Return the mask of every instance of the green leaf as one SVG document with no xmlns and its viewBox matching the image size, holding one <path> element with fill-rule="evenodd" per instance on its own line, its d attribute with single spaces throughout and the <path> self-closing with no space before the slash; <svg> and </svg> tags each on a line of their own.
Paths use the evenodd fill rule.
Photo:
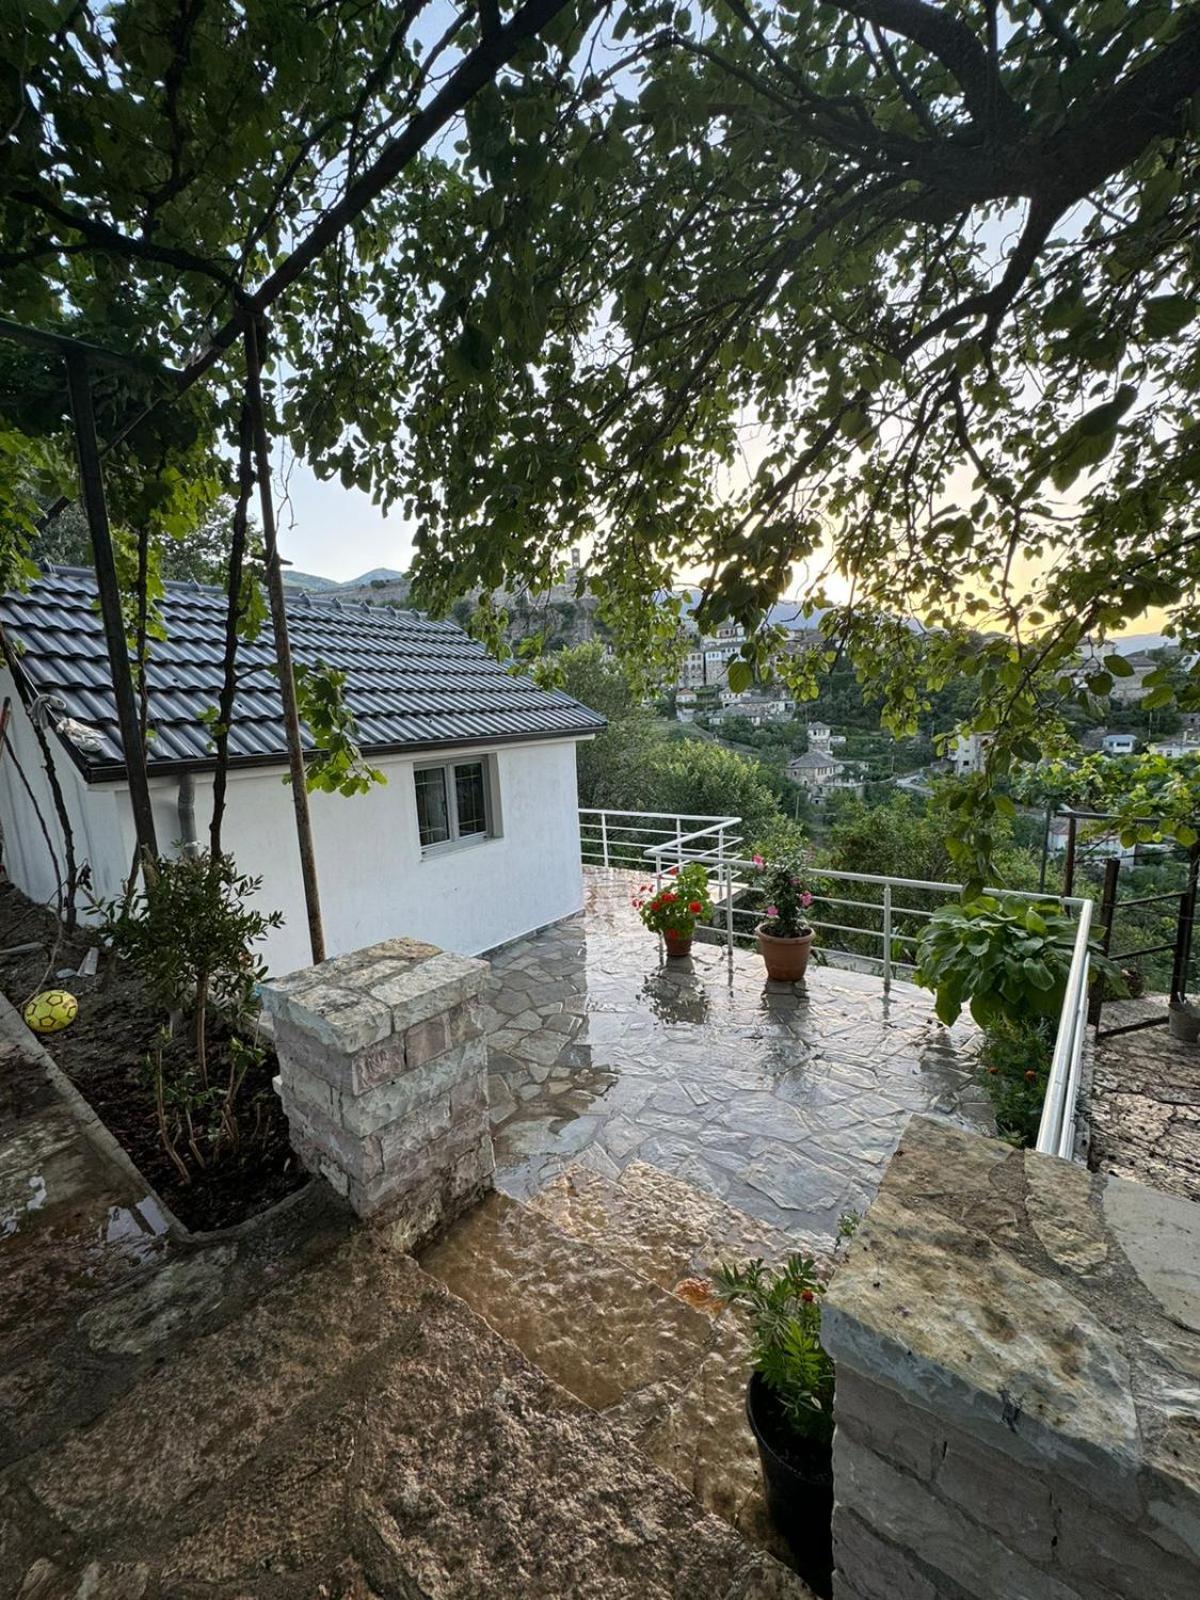
<svg viewBox="0 0 1200 1600">
<path fill-rule="evenodd" d="M 749 662 L 743 659 L 737 658 L 730 662 L 728 668 L 728 681 L 730 689 L 735 694 L 744 692 L 750 688 L 753 681 L 753 671 Z"/>
<path fill-rule="evenodd" d="M 1190 296 L 1179 294 L 1170 294 L 1150 298 L 1145 302 L 1143 320 L 1143 337 L 1150 341 L 1174 337 L 1193 320 L 1200 308 L 1200 301 Z"/>
</svg>

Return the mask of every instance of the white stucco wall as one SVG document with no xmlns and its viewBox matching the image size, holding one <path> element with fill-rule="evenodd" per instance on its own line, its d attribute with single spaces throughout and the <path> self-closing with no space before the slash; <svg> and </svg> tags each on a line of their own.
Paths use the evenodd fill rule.
<svg viewBox="0 0 1200 1600">
<path fill-rule="evenodd" d="M 328 955 L 339 954 L 399 935 L 415 936 L 462 954 L 474 955 L 577 911 L 583 905 L 574 744 L 569 739 L 528 745 L 486 746 L 448 752 L 445 759 L 465 760 L 494 755 L 501 836 L 422 857 L 418 835 L 412 758 L 390 757 L 373 761 L 387 776 L 388 784 L 352 798 L 316 793 L 309 795 Z M 285 923 L 262 947 L 271 970 L 278 974 L 309 964 L 310 955 L 290 790 L 282 781 L 282 768 L 231 772 L 223 843 L 243 871 L 264 879 L 257 906 L 284 912 Z M 152 784 L 159 844 L 164 853 L 178 839 L 177 780 L 153 779 Z M 195 778 L 196 829 L 205 844 L 211 812 L 211 778 L 203 773 Z M 128 851 L 133 849 L 132 821 L 126 800 L 122 807 Z M 441 757 L 427 753 L 415 759 L 424 763 Z"/>
<path fill-rule="evenodd" d="M 54 905 L 58 880 L 66 873 L 62 834 L 36 736 L 8 671 L 0 668 L 0 697 L 12 700 L 8 734 L 13 750 L 0 756 L 0 821 L 4 832 L 3 863 L 10 879 L 33 900 Z M 92 891 L 99 899 L 117 895 L 132 862 L 132 835 L 128 848 L 120 811 L 129 804 L 110 788 L 88 787 L 58 737 L 51 732 L 48 741 L 72 826 L 77 864 L 92 867 Z M 14 753 L 36 799 L 37 812 L 11 758 Z M 37 816 L 39 810 L 51 837 L 57 865 L 53 861 Z"/>
</svg>

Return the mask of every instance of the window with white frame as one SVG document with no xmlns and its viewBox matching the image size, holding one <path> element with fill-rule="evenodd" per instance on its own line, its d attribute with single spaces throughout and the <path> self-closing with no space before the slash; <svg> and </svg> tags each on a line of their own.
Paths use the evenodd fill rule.
<svg viewBox="0 0 1200 1600">
<path fill-rule="evenodd" d="M 497 834 L 492 764 L 487 757 L 470 760 L 418 765 L 414 770 L 415 790 L 420 844 L 424 851 L 478 842 Z"/>
</svg>

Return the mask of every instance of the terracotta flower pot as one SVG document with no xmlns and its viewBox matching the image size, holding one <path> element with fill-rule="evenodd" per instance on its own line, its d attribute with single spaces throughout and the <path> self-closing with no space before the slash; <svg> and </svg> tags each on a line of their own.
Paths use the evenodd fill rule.
<svg viewBox="0 0 1200 1600">
<path fill-rule="evenodd" d="M 793 938 L 778 937 L 765 931 L 766 923 L 761 923 L 756 929 L 758 944 L 766 966 L 768 980 L 793 983 L 804 977 L 814 936 L 811 928 L 806 934 Z"/>
<path fill-rule="evenodd" d="M 665 929 L 663 934 L 668 958 L 682 958 L 690 955 L 694 937 L 691 933 L 685 934 L 673 929 Z"/>
</svg>

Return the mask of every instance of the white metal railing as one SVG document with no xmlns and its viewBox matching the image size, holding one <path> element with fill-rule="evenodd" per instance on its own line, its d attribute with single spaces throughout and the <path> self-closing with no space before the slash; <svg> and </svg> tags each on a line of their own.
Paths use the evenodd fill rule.
<svg viewBox="0 0 1200 1600">
<path fill-rule="evenodd" d="M 656 846 L 669 847 L 681 862 L 702 856 L 719 864 L 742 842 L 739 817 L 681 813 L 635 812 L 601 808 L 579 808 L 582 859 L 586 864 L 645 871 L 647 859 Z"/>
<path fill-rule="evenodd" d="M 1089 946 L 1093 909 L 1092 901 L 1084 900 L 1080 902 L 1074 951 L 1062 1007 L 1036 1144 L 1037 1152 L 1073 1160 L 1076 1144 L 1077 1105 L 1087 1021 L 1090 956 Z"/>
<path fill-rule="evenodd" d="M 736 904 L 756 864 L 734 854 L 742 819 L 670 813 L 621 812 L 588 808 L 580 811 L 584 862 L 643 870 L 651 864 L 657 888 L 670 870 L 695 860 L 715 871 L 714 918 L 706 926 L 727 946 L 730 971 L 737 940 L 749 940 L 763 912 Z M 816 867 L 814 874 L 821 884 L 863 886 L 875 892 L 876 899 L 814 891 L 813 902 L 827 914 L 810 919 L 815 930 L 880 945 L 878 954 L 840 950 L 878 968 L 886 994 L 896 975 L 916 970 L 904 953 L 915 950 L 919 937 L 911 922 L 930 919 L 935 910 L 906 903 L 914 893 L 959 898 L 963 885 Z M 1087 1020 L 1090 940 L 1094 906 L 1090 899 L 989 886 L 984 892 L 998 898 L 1034 903 L 1052 900 L 1077 914 L 1076 935 L 1071 967 L 1059 1021 L 1036 1150 L 1070 1159 L 1075 1147 L 1076 1109 Z M 839 912 L 872 912 L 875 926 L 863 926 L 837 919 Z M 897 932 L 897 918 L 908 926 Z"/>
</svg>

